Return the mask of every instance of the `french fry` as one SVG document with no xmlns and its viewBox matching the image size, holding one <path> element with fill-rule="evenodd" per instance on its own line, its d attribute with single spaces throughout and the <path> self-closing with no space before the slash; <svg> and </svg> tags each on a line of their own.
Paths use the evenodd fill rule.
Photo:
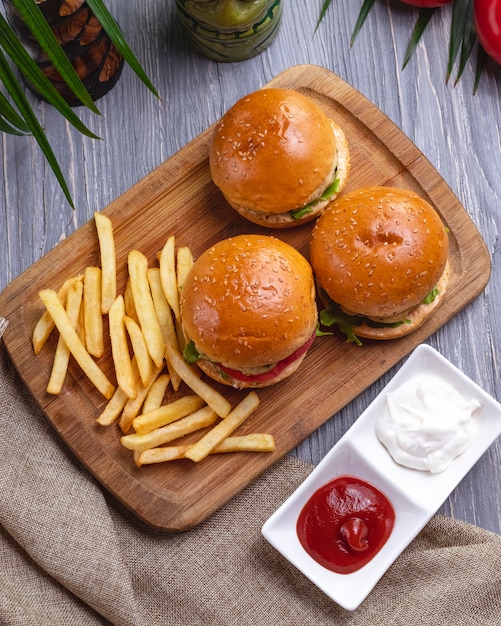
<svg viewBox="0 0 501 626">
<path fill-rule="evenodd" d="M 176 319 L 180 318 L 179 300 L 176 274 L 175 255 L 175 238 L 173 234 L 168 238 L 160 254 L 159 259 L 160 271 L 162 287 L 164 291 L 167 300 L 173 312 Z"/>
<path fill-rule="evenodd" d="M 111 343 L 112 354 L 117 380 L 118 386 L 123 389 L 129 398 L 135 398 L 137 394 L 136 384 L 129 351 L 124 319 L 125 313 L 123 296 L 119 295 L 112 304 L 109 310 L 109 331 Z"/>
<path fill-rule="evenodd" d="M 56 395 L 61 393 L 66 376 L 70 357 L 70 352 L 62 336 L 60 335 L 57 344 L 50 377 L 46 390 L 48 393 Z M 66 300 L 66 311 L 70 322 L 75 330 L 77 327 L 81 307 L 83 291 L 83 283 L 81 279 L 75 279 L 67 291 Z"/>
<path fill-rule="evenodd" d="M 147 277 L 148 262 L 145 256 L 139 250 L 131 250 L 128 256 L 128 266 L 131 283 L 131 287 L 136 311 L 143 334 L 151 357 L 156 366 L 160 367 L 163 363 L 165 352 L 165 347 L 162 333 L 153 303 L 150 289 Z"/>
<path fill-rule="evenodd" d="M 252 452 L 271 452 L 276 449 L 274 437 L 270 434 L 264 433 L 253 433 L 251 434 L 236 436 L 230 436 L 225 439 L 212 450 L 211 454 L 216 453 L 243 452 L 243 451 Z"/>
<path fill-rule="evenodd" d="M 84 347 L 70 321 L 63 306 L 60 301 L 56 292 L 50 289 L 44 289 L 39 292 L 40 297 L 46 308 L 49 312 L 72 355 L 90 380 L 102 394 L 105 398 L 110 399 L 114 392 L 115 388 Z"/>
<path fill-rule="evenodd" d="M 181 397 L 150 412 L 139 415 L 132 421 L 132 426 L 138 434 L 145 434 L 193 413 L 205 404 L 203 400 L 197 395 L 188 395 Z"/>
<path fill-rule="evenodd" d="M 142 451 L 134 451 L 134 461 L 137 467 L 141 467 L 143 465 L 161 463 L 185 458 L 185 453 L 189 447 L 189 443 L 183 445 L 149 448 Z"/>
<path fill-rule="evenodd" d="M 131 341 L 133 353 L 136 359 L 138 370 L 143 384 L 147 384 L 150 380 L 153 373 L 154 365 L 145 342 L 144 336 L 138 324 L 131 318 L 126 315 L 125 314 L 124 319 L 125 326 Z"/>
<path fill-rule="evenodd" d="M 181 321 L 176 320 L 176 331 L 178 348 L 180 353 L 182 354 L 186 345 L 186 339 L 183 330 Z M 199 368 L 195 368 L 199 371 L 200 371 Z"/>
<path fill-rule="evenodd" d="M 259 406 L 259 397 L 252 391 L 233 409 L 226 398 L 202 379 L 200 369 L 186 363 L 181 353 L 185 343 L 180 318 L 179 298 L 184 284 L 193 264 L 191 250 L 186 245 L 175 251 L 175 237 L 171 235 L 158 256 L 160 268 L 149 268 L 147 258 L 139 250 L 130 250 L 128 257 L 129 276 L 123 295 L 117 295 L 115 245 L 111 220 L 100 213 L 94 213 L 101 255 L 101 267 L 87 266 L 83 275 L 66 280 L 57 294 L 52 288 L 38 292 L 46 309 L 35 327 L 32 337 L 33 349 L 37 355 L 55 327 L 60 333 L 47 392 L 57 394 L 62 390 L 67 372 L 69 357 L 73 356 L 89 380 L 108 401 L 95 423 L 108 427 L 118 420 L 122 445 L 133 452 L 134 463 L 138 466 L 184 458 L 199 462 L 211 454 L 246 451 L 270 452 L 276 449 L 273 436 L 261 433 L 237 436 L 231 435 Z M 104 353 L 103 318 L 108 313 L 111 353 L 118 385 L 114 386 L 92 357 L 100 358 Z M 177 390 L 182 381 L 194 392 L 164 404 L 168 384 Z M 194 444 L 164 445 L 208 427 L 212 427 Z M 129 338 L 133 351 L 132 359 L 129 351 Z M 164 364 L 169 371 L 161 375 Z"/>
<path fill-rule="evenodd" d="M 85 340 L 87 351 L 93 356 L 98 358 L 102 356 L 104 352 L 103 327 L 103 322 L 101 312 L 101 269 L 98 267 L 89 266 L 85 268 L 84 277 L 84 298 L 83 296 L 84 314 Z"/>
<path fill-rule="evenodd" d="M 178 348 L 176 331 L 172 315 L 172 311 L 166 298 L 162 286 L 159 268 L 149 268 L 147 274 L 154 306 L 162 332 L 165 346 L 170 345 Z M 172 384 L 174 391 L 179 388 L 181 380 L 179 376 L 167 359 L 167 365 L 171 379 Z"/>
<path fill-rule="evenodd" d="M 137 465 L 138 460 L 141 453 L 142 452 L 137 451 L 133 451 L 133 459 L 135 464 Z M 139 465 L 138 467 L 140 467 Z"/>
<path fill-rule="evenodd" d="M 78 321 L 76 330 L 78 336 L 84 347 L 86 347 L 85 338 L 85 333 L 84 314 L 83 299 L 81 304 L 80 309 Z M 83 281 L 82 284 L 83 286 Z"/>
<path fill-rule="evenodd" d="M 193 461 L 199 462 L 208 456 L 211 452 L 217 446 L 237 428 L 256 410 L 259 405 L 259 398 L 256 392 L 252 391 L 232 410 L 226 418 L 221 421 L 197 442 L 190 447 L 185 456 Z"/>
<path fill-rule="evenodd" d="M 107 314 L 116 298 L 117 293 L 116 274 L 116 264 L 115 245 L 112 222 L 108 217 L 101 213 L 94 212 L 94 217 L 98 238 L 100 252 L 101 266 L 101 313 Z"/>
<path fill-rule="evenodd" d="M 215 454 L 235 452 L 273 452 L 276 448 L 273 436 L 269 434 L 259 433 L 253 433 L 246 435 L 228 437 L 212 450 L 210 454 Z M 142 465 L 166 462 L 179 459 L 186 458 L 186 452 L 195 444 L 184 444 L 178 445 L 157 447 L 144 450 L 140 452 L 136 451 L 134 459 L 136 466 L 141 467 Z"/>
<path fill-rule="evenodd" d="M 220 417 L 225 418 L 231 412 L 231 406 L 228 400 L 203 380 L 197 377 L 181 355 L 176 349 L 171 346 L 167 346 L 167 357 L 169 361 L 184 382 L 214 410 Z"/>
<path fill-rule="evenodd" d="M 163 404 L 163 400 L 168 386 L 170 382 L 170 376 L 167 374 L 163 374 L 158 377 L 152 385 L 143 403 L 143 412 L 147 413 L 158 408 Z"/>
<path fill-rule="evenodd" d="M 103 426 L 109 426 L 117 420 L 129 399 L 124 390 L 119 387 L 117 387 L 113 395 L 99 416 L 96 420 L 97 423 Z M 135 357 L 133 357 L 131 361 L 136 386 L 139 383 L 140 379 Z"/>
<path fill-rule="evenodd" d="M 96 226 L 100 250 L 102 276 L 101 291 L 101 313 L 107 314 L 116 298 L 117 291 L 116 282 L 116 263 L 115 246 L 112 223 L 110 219 L 102 213 L 94 212 L 94 218 Z"/>
<path fill-rule="evenodd" d="M 138 324 L 139 324 L 133 298 L 130 280 L 128 278 L 124 292 L 124 299 L 125 311 L 126 315 L 132 319 Z"/>
<path fill-rule="evenodd" d="M 144 434 L 135 433 L 122 436 L 121 441 L 122 445 L 128 449 L 140 451 L 161 445 L 197 431 L 201 429 L 212 425 L 218 418 L 217 414 L 209 407 L 205 406 L 194 413 L 148 433 Z"/>
<path fill-rule="evenodd" d="M 182 290 L 184 283 L 189 272 L 190 271 L 194 261 L 193 256 L 189 247 L 185 246 L 180 246 L 177 251 L 177 255 L 176 270 L 177 280 L 178 296 Z"/>
<path fill-rule="evenodd" d="M 40 352 L 55 327 L 54 322 L 48 311 L 44 311 L 34 329 L 32 337 L 32 343 L 35 355 Z M 63 306 L 65 307 L 67 291 L 75 279 L 82 279 L 84 275 L 79 275 L 79 276 L 65 280 L 58 292 L 58 296 Z"/>
<path fill-rule="evenodd" d="M 46 310 L 39 319 L 35 327 L 32 337 L 32 344 L 35 355 L 39 354 L 55 327 L 54 322 Z M 65 305 L 65 299 L 62 299 L 62 304 Z"/>
<path fill-rule="evenodd" d="M 113 395 L 106 405 L 104 409 L 96 420 L 97 423 L 103 426 L 108 426 L 115 422 L 119 416 L 128 400 L 129 399 L 125 391 L 121 388 L 117 387 Z"/>
<path fill-rule="evenodd" d="M 151 378 L 146 384 L 141 384 L 138 380 L 137 385 L 137 394 L 135 398 L 128 398 L 118 422 L 120 428 L 124 434 L 128 433 L 131 427 L 133 420 L 138 416 L 144 401 L 156 379 L 158 378 L 162 368 L 154 368 Z"/>
</svg>

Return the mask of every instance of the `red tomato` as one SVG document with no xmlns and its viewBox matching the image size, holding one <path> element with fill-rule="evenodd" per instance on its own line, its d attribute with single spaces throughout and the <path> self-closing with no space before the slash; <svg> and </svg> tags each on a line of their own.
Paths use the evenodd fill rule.
<svg viewBox="0 0 501 626">
<path fill-rule="evenodd" d="M 258 383 L 256 384 L 267 382 L 278 376 L 285 368 L 296 360 L 310 348 L 314 342 L 316 335 L 315 331 L 308 341 L 289 356 L 279 362 L 270 370 L 262 374 L 254 375 L 247 375 L 237 370 L 232 369 L 222 365 L 223 364 L 218 364 L 219 368 L 225 373 L 231 377 L 237 380 L 249 383 Z"/>
<path fill-rule="evenodd" d="M 418 7 L 425 8 L 433 8 L 441 6 L 452 2 L 454 0 L 400 0 L 404 3 Z"/>
<path fill-rule="evenodd" d="M 474 0 L 474 16 L 475 26 L 479 41 L 484 50 L 498 63 L 501 64 L 501 0 Z"/>
</svg>

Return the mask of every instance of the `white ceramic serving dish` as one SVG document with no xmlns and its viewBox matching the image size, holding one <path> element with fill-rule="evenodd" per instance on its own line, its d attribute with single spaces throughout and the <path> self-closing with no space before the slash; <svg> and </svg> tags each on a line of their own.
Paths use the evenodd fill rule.
<svg viewBox="0 0 501 626">
<path fill-rule="evenodd" d="M 388 568 L 425 525 L 460 481 L 501 433 L 501 405 L 429 345 L 422 344 L 416 348 L 403 366 L 347 432 L 336 444 L 301 485 L 277 511 L 263 524 L 262 533 L 266 540 L 326 594 L 347 610 L 355 610 L 364 600 Z M 375 422 L 384 405 L 386 394 L 413 377 L 418 375 L 437 376 L 453 385 L 466 396 L 477 398 L 481 406 L 474 414 L 478 429 L 477 434 L 467 450 L 453 461 L 445 471 L 435 474 L 406 468 L 397 464 L 375 435 Z M 317 489 L 334 478 L 342 475 L 352 475 L 370 482 L 388 497 L 395 510 L 395 525 L 387 542 L 369 563 L 352 574 L 338 574 L 321 566 L 303 549 L 296 532 L 297 518 L 305 503 Z"/>
</svg>

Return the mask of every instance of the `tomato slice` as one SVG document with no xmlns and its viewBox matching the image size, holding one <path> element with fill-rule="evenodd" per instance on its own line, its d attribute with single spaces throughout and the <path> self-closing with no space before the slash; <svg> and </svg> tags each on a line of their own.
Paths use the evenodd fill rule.
<svg viewBox="0 0 501 626">
<path fill-rule="evenodd" d="M 217 365 L 221 370 L 223 372 L 236 380 L 248 383 L 262 383 L 271 380 L 279 375 L 286 367 L 306 353 L 313 343 L 315 339 L 316 333 L 313 333 L 309 340 L 289 356 L 279 362 L 269 371 L 261 374 L 253 375 L 247 375 L 238 370 L 231 369 L 220 364 Z"/>
</svg>

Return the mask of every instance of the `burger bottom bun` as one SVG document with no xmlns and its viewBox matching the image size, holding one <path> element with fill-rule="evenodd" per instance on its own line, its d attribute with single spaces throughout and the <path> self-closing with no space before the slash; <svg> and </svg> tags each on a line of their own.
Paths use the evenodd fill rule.
<svg viewBox="0 0 501 626">
<path fill-rule="evenodd" d="M 243 217 L 249 221 L 260 226 L 277 229 L 293 228 L 316 219 L 322 214 L 326 206 L 338 196 L 345 186 L 348 179 L 351 164 L 348 141 L 344 132 L 332 119 L 331 123 L 336 140 L 337 162 L 337 170 L 335 175 L 340 181 L 337 193 L 332 195 L 328 199 L 318 202 L 314 205 L 313 210 L 307 213 L 302 218 L 293 218 L 289 211 L 281 213 L 270 213 L 262 212 L 240 206 L 232 205 L 235 210 Z M 326 181 L 326 188 L 334 181 Z"/>
<path fill-rule="evenodd" d="M 422 303 L 410 311 L 405 316 L 406 322 L 394 327 L 389 326 L 381 327 L 373 327 L 365 323 L 358 326 L 354 327 L 354 332 L 357 337 L 378 340 L 385 340 L 396 339 L 407 335 L 413 332 L 424 323 L 441 303 L 443 301 L 450 276 L 450 266 L 448 261 L 446 267 L 437 285 L 438 293 L 434 300 L 428 304 Z"/>
<path fill-rule="evenodd" d="M 227 386 L 233 387 L 237 389 L 254 388 L 262 388 L 274 385 L 284 380 L 293 374 L 299 368 L 307 353 L 305 352 L 292 362 L 275 377 L 260 383 L 242 381 L 235 378 L 230 378 L 227 374 L 223 375 L 217 363 L 201 359 L 197 362 L 197 366 L 208 376 L 214 380 Z"/>
</svg>

